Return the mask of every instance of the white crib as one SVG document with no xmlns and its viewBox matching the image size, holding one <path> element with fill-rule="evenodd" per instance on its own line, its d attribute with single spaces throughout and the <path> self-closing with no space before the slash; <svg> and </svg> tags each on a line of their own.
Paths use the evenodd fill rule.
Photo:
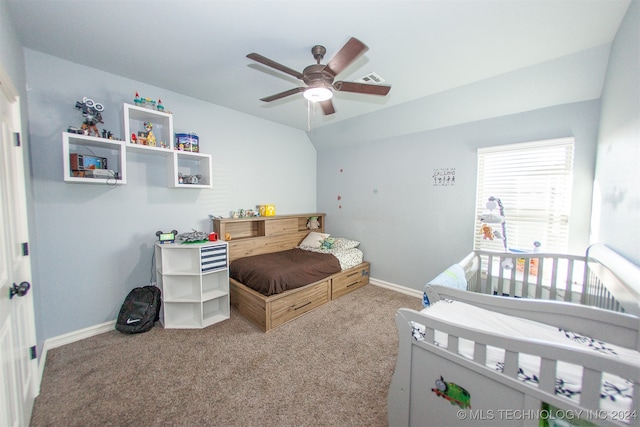
<svg viewBox="0 0 640 427">
<path fill-rule="evenodd" d="M 505 253 L 486 251 L 474 251 L 458 263 L 463 268 L 469 291 L 489 294 L 570 302 L 638 315 L 640 315 L 640 284 L 638 280 L 639 268 L 604 245 L 596 244 L 588 248 L 585 256 L 548 253 Z M 501 268 L 504 263 L 511 264 L 513 268 Z"/>
<path fill-rule="evenodd" d="M 640 426 L 640 269 L 603 245 L 590 247 L 585 257 L 561 256 L 554 254 L 500 254 L 475 251 L 460 262 L 469 291 L 431 284 L 424 289 L 433 306 L 420 312 L 408 309 L 400 309 L 395 319 L 400 339 L 398 358 L 388 397 L 389 426 L 506 425 L 575 425 Z M 594 351 L 594 346 L 583 348 L 585 342 L 603 344 Z M 505 261 L 513 263 L 512 269 L 498 267 Z M 497 295 L 510 295 L 518 298 L 505 298 Z M 570 335 L 571 341 L 563 341 Z"/>
</svg>

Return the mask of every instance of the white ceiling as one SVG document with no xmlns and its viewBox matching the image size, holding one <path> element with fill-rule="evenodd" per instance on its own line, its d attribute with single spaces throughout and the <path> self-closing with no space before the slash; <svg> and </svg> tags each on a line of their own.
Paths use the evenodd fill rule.
<svg viewBox="0 0 640 427">
<path fill-rule="evenodd" d="M 374 71 L 393 87 L 387 97 L 336 92 L 334 97 L 335 115 L 313 117 L 315 128 L 411 101 L 612 42 L 631 0 L 407 0 L 332 1 L 282 0 L 208 0 L 126 0 L 8 0 L 11 19 L 25 47 L 176 92 L 306 131 L 309 125 L 306 99 L 298 94 L 268 104 L 258 99 L 304 84 L 291 76 L 264 66 L 246 58 L 247 53 L 256 52 L 298 71 L 315 62 L 310 48 L 318 43 L 326 47 L 325 64 L 353 35 L 369 46 L 369 50 L 335 79 L 352 81 Z"/>
</svg>

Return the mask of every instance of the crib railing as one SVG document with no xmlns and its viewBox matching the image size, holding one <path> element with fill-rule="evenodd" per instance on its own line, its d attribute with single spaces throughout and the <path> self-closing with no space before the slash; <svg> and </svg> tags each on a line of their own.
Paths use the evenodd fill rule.
<svg viewBox="0 0 640 427">
<path fill-rule="evenodd" d="M 635 283 L 634 278 L 640 274 L 640 269 L 604 245 L 592 245 L 585 256 L 549 253 L 505 253 L 481 250 L 472 252 L 459 263 L 464 268 L 468 290 L 481 293 L 516 297 L 563 301 L 592 306 L 636 315 L 640 317 L 640 283 Z"/>
<path fill-rule="evenodd" d="M 587 300 L 583 295 L 585 279 L 585 258 L 580 256 L 543 253 L 530 254 L 518 253 L 504 253 L 488 251 L 474 251 L 475 255 L 478 259 L 476 272 L 469 290 L 482 293 L 516 297 L 555 300 L 578 303 L 583 303 Z"/>
<path fill-rule="evenodd" d="M 586 304 L 599 307 L 628 313 L 640 317 L 640 268 L 604 245 L 598 244 L 589 247 L 587 251 Z"/>
</svg>

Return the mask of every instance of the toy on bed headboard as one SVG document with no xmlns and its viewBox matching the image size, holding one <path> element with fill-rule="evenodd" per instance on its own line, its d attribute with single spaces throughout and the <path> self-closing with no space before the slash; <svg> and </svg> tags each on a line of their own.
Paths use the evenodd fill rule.
<svg viewBox="0 0 640 427">
<path fill-rule="evenodd" d="M 320 224 L 317 216 L 313 216 L 308 218 L 307 227 L 307 229 L 313 230 L 318 229 L 320 228 Z"/>
</svg>

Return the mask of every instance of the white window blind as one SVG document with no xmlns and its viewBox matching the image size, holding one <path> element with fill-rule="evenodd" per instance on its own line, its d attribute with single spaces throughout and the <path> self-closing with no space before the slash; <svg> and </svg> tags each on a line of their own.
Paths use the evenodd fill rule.
<svg viewBox="0 0 640 427">
<path fill-rule="evenodd" d="M 574 137 L 550 140 L 506 145 L 478 149 L 478 169 L 474 248 L 504 251 L 504 241 L 496 238 L 492 240 L 483 238 L 480 217 L 490 212 L 486 206 L 490 197 L 500 199 L 504 209 L 504 222 L 508 249 L 532 250 L 535 241 L 541 242 L 540 252 L 555 252 L 566 253 L 568 246 L 568 235 L 572 188 L 572 171 L 574 147 Z M 488 224 L 494 229 L 503 230 L 499 224 Z M 499 215 L 498 208 L 492 212 Z"/>
</svg>

